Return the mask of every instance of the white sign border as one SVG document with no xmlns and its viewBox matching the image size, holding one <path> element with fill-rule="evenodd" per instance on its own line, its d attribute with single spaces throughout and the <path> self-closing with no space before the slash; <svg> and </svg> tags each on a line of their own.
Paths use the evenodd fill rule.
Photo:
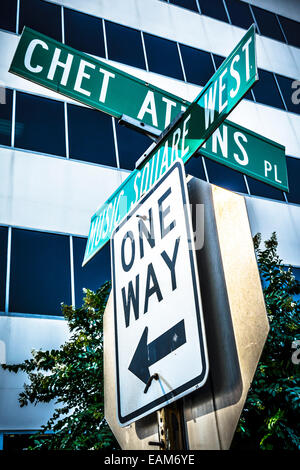
<svg viewBox="0 0 300 470">
<path fill-rule="evenodd" d="M 118 361 L 119 353 L 117 331 L 117 315 L 116 296 L 114 279 L 115 275 L 114 240 L 114 236 L 119 230 L 135 213 L 139 209 L 141 204 L 150 197 L 155 190 L 163 183 L 170 173 L 176 170 L 179 172 L 179 177 L 185 217 L 187 235 L 192 245 L 193 237 L 191 231 L 192 224 L 189 208 L 189 202 L 184 165 L 179 158 L 159 179 L 155 184 L 138 202 L 134 207 L 113 231 L 110 244 L 111 258 L 112 288 L 113 292 L 114 310 L 115 348 L 116 382 L 117 416 L 120 426 L 124 427 L 165 406 L 203 386 L 207 380 L 209 367 L 203 316 L 201 296 L 196 258 L 194 249 L 189 250 L 194 295 L 199 337 L 199 343 L 201 354 L 201 358 L 203 366 L 201 374 L 184 384 L 131 413 L 126 416 L 121 416 L 120 407 L 120 392 L 119 365 Z"/>
</svg>

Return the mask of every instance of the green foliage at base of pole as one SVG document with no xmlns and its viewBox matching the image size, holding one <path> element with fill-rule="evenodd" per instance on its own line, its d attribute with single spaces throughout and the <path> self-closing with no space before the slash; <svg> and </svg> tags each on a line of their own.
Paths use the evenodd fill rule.
<svg viewBox="0 0 300 470">
<path fill-rule="evenodd" d="M 27 373 L 29 380 L 19 396 L 20 407 L 41 402 L 48 403 L 53 400 L 57 405 L 53 415 L 40 431 L 32 437 L 33 443 L 30 449 L 61 450 L 83 450 L 118 449 L 119 447 L 104 418 L 103 347 L 103 315 L 111 287 L 109 281 L 94 293 L 87 289 L 83 306 L 78 309 L 64 305 L 62 309 L 70 331 L 70 337 L 59 349 L 48 351 L 32 351 L 32 358 L 16 365 L 3 365 L 2 368 L 16 373 L 20 371 Z M 293 275 L 292 269 L 284 266 L 277 253 L 278 243 L 274 232 L 272 237 L 264 243 L 265 249 L 260 249 L 261 239 L 259 233 L 254 239 L 254 245 L 263 286 L 266 306 L 270 327 L 270 331 L 247 398 L 232 445 L 232 449 L 258 449 L 291 450 L 300 449 L 300 353 L 292 347 L 300 344 L 300 302 L 295 299 L 300 293 L 300 284 Z"/>
<path fill-rule="evenodd" d="M 24 385 L 24 389 L 19 396 L 19 402 L 21 407 L 42 402 L 47 403 L 55 399 L 56 408 L 53 415 L 39 433 L 32 436 L 33 441 L 30 450 L 44 449 L 49 450 L 97 450 L 105 448 L 119 448 L 104 418 L 103 354 L 103 315 L 111 287 L 109 281 L 95 292 L 87 290 L 83 306 L 78 309 L 63 305 L 62 310 L 69 327 L 70 337 L 59 349 L 47 351 L 32 351 L 32 358 L 16 365 L 2 365 L 4 369 L 14 372 L 22 371 L 27 373 L 30 382 Z"/>
<path fill-rule="evenodd" d="M 254 245 L 263 288 L 270 329 L 268 337 L 247 397 L 245 405 L 232 445 L 232 449 L 291 450 L 300 450 L 300 350 L 295 351 L 295 346 L 300 347 L 300 302 L 296 300 L 300 293 L 300 283 L 295 279 L 291 267 L 284 266 L 277 253 L 278 244 L 276 235 L 274 232 L 270 239 L 264 243 L 264 249 L 260 249 L 261 241 L 260 233 L 254 237 Z"/>
</svg>

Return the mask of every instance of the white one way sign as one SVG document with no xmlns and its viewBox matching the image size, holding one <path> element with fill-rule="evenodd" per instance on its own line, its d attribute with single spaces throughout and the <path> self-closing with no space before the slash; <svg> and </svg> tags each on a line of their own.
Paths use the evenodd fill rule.
<svg viewBox="0 0 300 470">
<path fill-rule="evenodd" d="M 120 425 L 124 426 L 152 412 L 198 388 L 206 382 L 208 367 L 201 300 L 195 256 L 191 239 L 192 232 L 184 167 L 181 161 L 176 161 L 174 165 L 165 173 L 139 203 L 114 231 L 111 242 L 112 277 L 114 300 L 117 406 Z"/>
</svg>

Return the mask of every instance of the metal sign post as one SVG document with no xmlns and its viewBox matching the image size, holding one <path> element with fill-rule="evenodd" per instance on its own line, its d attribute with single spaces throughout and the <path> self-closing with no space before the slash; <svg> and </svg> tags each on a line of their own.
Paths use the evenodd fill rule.
<svg viewBox="0 0 300 470">
<path fill-rule="evenodd" d="M 186 450 L 185 440 L 184 429 L 183 430 L 184 423 L 182 406 L 180 406 L 180 402 L 177 401 L 167 406 L 158 411 L 158 422 L 159 430 L 160 442 L 159 442 L 161 450 Z"/>
<path fill-rule="evenodd" d="M 196 204 L 204 204 L 204 244 L 201 250 L 196 251 L 197 260 L 209 363 L 209 378 L 202 387 L 174 402 L 182 409 L 184 444 L 189 450 L 220 450 L 229 449 L 252 380 L 269 330 L 263 294 L 253 244 L 246 206 L 244 197 L 192 177 L 188 182 L 189 200 L 193 208 Z M 122 428 L 117 418 L 116 401 L 111 398 L 116 394 L 116 373 L 113 295 L 111 294 L 104 316 L 104 364 L 105 416 L 122 449 L 159 450 L 163 436 L 170 436 L 163 417 L 154 412 Z M 158 386 L 158 382 L 154 378 L 150 388 Z"/>
</svg>

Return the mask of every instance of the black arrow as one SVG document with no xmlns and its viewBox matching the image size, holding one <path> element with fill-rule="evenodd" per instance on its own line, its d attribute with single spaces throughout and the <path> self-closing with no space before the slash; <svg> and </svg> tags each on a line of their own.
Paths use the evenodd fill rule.
<svg viewBox="0 0 300 470">
<path fill-rule="evenodd" d="M 146 384 L 150 377 L 149 367 L 158 361 L 162 359 L 181 346 L 186 343 L 184 320 L 182 320 L 149 344 L 148 343 L 148 327 L 145 327 L 128 369 L 142 381 Z"/>
</svg>

